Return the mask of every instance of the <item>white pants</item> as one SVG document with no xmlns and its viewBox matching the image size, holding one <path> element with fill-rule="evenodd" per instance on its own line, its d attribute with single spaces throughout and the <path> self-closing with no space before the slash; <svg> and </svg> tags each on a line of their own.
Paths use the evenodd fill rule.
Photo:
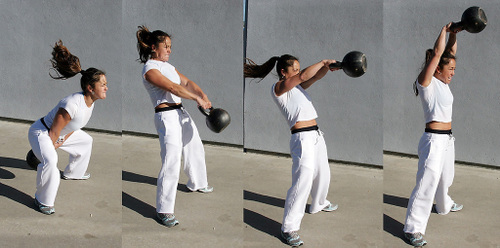
<svg viewBox="0 0 500 248">
<path fill-rule="evenodd" d="M 427 224 L 435 199 L 436 205 L 436 211 L 440 214 L 448 214 L 454 202 L 448 194 L 448 189 L 452 184 L 454 176 L 454 162 L 455 158 L 454 145 L 454 138 L 452 135 L 444 134 L 424 133 L 421 138 L 419 143 L 418 152 L 419 159 L 416 180 L 416 185 L 410 197 L 407 209 L 406 219 L 406 223 L 404 227 L 404 232 L 409 233 L 419 232 L 425 234 Z"/>
<path fill-rule="evenodd" d="M 36 189 L 35 198 L 42 204 L 48 206 L 54 206 L 55 200 L 60 182 L 60 173 L 57 166 L 58 160 L 58 155 L 49 136 L 48 131 L 39 119 L 29 129 L 28 139 L 34 154 L 41 162 L 38 166 L 37 170 Z M 59 148 L 69 153 L 69 162 L 63 173 L 67 178 L 82 178 L 87 169 L 91 155 L 93 138 L 82 130 L 76 130 L 69 137 Z"/>
<path fill-rule="evenodd" d="M 288 190 L 285 203 L 282 230 L 284 232 L 298 231 L 303 217 L 308 199 L 310 193 L 312 200 L 309 213 L 316 213 L 320 211 L 330 203 L 327 198 L 330 181 L 330 170 L 326 147 L 322 132 L 318 131 L 309 131 L 292 134 L 290 142 L 290 149 L 293 163 L 292 170 L 292 187 Z"/>
<path fill-rule="evenodd" d="M 159 137 L 161 152 L 162 167 L 158 175 L 157 188 L 156 209 L 158 213 L 174 213 L 174 208 L 182 156 L 184 160 L 184 171 L 188 178 L 187 186 L 190 190 L 194 191 L 208 186 L 206 169 L 204 148 L 197 129 L 193 121 L 190 116 L 184 108 L 155 113 L 154 121 Z"/>
</svg>

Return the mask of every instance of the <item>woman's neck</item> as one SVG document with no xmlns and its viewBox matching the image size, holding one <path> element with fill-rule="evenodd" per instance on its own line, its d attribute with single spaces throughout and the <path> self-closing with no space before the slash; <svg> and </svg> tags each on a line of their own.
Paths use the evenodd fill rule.
<svg viewBox="0 0 500 248">
<path fill-rule="evenodd" d="M 87 107 L 91 107 L 94 101 L 95 102 L 97 100 L 93 95 L 89 93 L 85 93 L 84 95 L 84 99 L 87 106 Z"/>
</svg>

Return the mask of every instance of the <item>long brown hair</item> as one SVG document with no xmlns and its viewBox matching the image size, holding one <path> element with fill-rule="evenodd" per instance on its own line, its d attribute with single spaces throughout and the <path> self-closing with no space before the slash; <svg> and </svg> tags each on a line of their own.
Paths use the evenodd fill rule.
<svg viewBox="0 0 500 248">
<path fill-rule="evenodd" d="M 142 25 L 137 27 L 140 29 L 136 32 L 136 37 L 138 42 L 137 47 L 139 54 L 139 59 L 138 59 L 141 63 L 145 63 L 150 58 L 152 53 L 153 53 L 152 48 L 153 45 L 158 46 L 159 43 L 164 42 L 168 38 L 172 38 L 169 34 L 160 30 L 156 30 L 151 33 L 146 26 Z"/>
<path fill-rule="evenodd" d="M 86 70 L 82 70 L 79 58 L 76 56 L 70 53 L 67 47 L 62 44 L 64 43 L 60 40 L 55 43 L 52 53 L 52 59 L 50 59 L 53 69 L 57 72 L 58 76 L 54 76 L 49 73 L 52 78 L 65 80 L 70 78 L 78 74 L 78 73 L 82 74 L 82 78 L 80 80 L 80 84 L 83 92 L 87 95 L 88 91 L 87 86 L 89 85 L 94 88 L 96 82 L 100 81 L 101 75 L 105 75 L 104 71 L 91 67 Z"/>
<path fill-rule="evenodd" d="M 456 61 L 456 56 L 449 51 L 447 50 L 448 51 L 444 51 L 440 58 L 440 60 L 438 64 L 438 69 L 443 69 L 444 66 L 449 64 L 452 59 Z M 432 49 L 427 49 L 426 51 L 425 60 L 421 67 L 421 71 L 427 65 L 432 57 L 434 50 Z M 416 83 L 417 85 L 416 79 L 413 83 L 413 89 L 416 96 L 420 95 L 419 94 L 418 89 Z"/>
<path fill-rule="evenodd" d="M 250 59 L 246 59 L 247 62 L 244 65 L 244 77 L 251 78 L 263 78 L 267 76 L 276 64 L 276 71 L 280 80 L 284 77 L 281 73 L 281 70 L 293 65 L 293 61 L 298 61 L 298 58 L 288 54 L 285 54 L 279 57 L 275 55 L 269 59 L 261 65 L 256 64 L 255 62 Z"/>
</svg>

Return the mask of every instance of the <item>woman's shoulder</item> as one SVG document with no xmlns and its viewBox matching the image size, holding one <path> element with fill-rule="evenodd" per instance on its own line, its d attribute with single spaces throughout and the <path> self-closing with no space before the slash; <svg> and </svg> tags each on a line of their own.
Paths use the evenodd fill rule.
<svg viewBox="0 0 500 248">
<path fill-rule="evenodd" d="M 77 100 L 84 99 L 84 94 L 81 90 L 80 92 L 76 92 L 69 95 L 63 98 L 61 101 L 72 101 Z"/>
<path fill-rule="evenodd" d="M 156 69 L 167 68 L 173 70 L 175 70 L 175 67 L 169 63 L 167 62 L 155 60 L 148 60 L 144 65 L 145 72 L 146 71 L 150 69 Z"/>
<path fill-rule="evenodd" d="M 422 84 L 418 81 L 418 77 L 415 81 L 415 85 L 416 84 L 418 88 L 423 89 L 425 89 L 433 87 L 433 86 L 438 79 L 433 76 L 432 77 L 428 85 L 426 86 L 422 86 Z"/>
</svg>

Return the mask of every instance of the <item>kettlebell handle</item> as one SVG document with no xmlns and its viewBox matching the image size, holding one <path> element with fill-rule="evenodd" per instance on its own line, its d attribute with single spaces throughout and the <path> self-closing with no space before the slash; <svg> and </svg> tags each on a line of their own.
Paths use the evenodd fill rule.
<svg viewBox="0 0 500 248">
<path fill-rule="evenodd" d="M 337 68 L 342 69 L 342 62 L 337 61 L 337 62 L 329 64 L 329 68 L 332 69 Z"/>
<path fill-rule="evenodd" d="M 204 109 L 203 107 L 199 106 L 198 107 L 198 108 L 202 114 L 208 117 L 210 114 L 210 112 L 215 108 L 211 107 L 208 109 Z"/>
<path fill-rule="evenodd" d="M 449 28 L 451 30 L 454 32 L 456 32 L 457 29 L 464 29 L 464 25 L 462 21 L 458 22 L 452 22 L 452 23 Z"/>
</svg>

